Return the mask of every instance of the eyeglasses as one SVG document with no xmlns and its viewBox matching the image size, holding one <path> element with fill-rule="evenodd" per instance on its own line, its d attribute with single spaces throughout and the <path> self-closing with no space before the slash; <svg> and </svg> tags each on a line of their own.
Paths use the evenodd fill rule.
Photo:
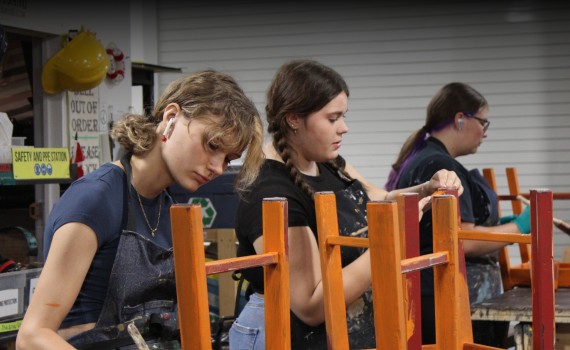
<svg viewBox="0 0 570 350">
<path fill-rule="evenodd" d="M 481 118 L 474 115 L 475 114 L 468 113 L 464 113 L 465 116 L 476 119 L 480 124 L 483 128 L 483 131 L 486 132 L 490 125 L 490 120 Z"/>
</svg>

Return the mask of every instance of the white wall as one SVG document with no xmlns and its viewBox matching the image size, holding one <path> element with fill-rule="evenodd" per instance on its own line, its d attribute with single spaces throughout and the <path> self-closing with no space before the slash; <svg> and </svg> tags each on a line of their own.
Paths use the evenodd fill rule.
<svg viewBox="0 0 570 350">
<path fill-rule="evenodd" d="M 158 21 L 156 0 L 147 0 L 143 1 L 137 0 L 130 0 L 131 24 L 131 50 L 132 62 L 139 62 L 149 64 L 158 64 Z M 134 86 L 132 93 L 134 111 L 138 113 L 144 110 L 143 104 L 142 89 L 140 86 Z M 156 97 L 160 94 L 159 90 L 157 74 L 155 72 L 154 77 L 155 83 L 153 92 Z"/>
<path fill-rule="evenodd" d="M 143 2 L 139 0 L 130 0 L 130 13 L 131 23 L 130 27 L 131 45 L 131 53 L 132 61 L 148 63 L 153 64 L 157 64 L 158 60 L 157 37 L 157 23 L 156 4 L 154 0 L 147 0 Z"/>
<path fill-rule="evenodd" d="M 379 186 L 384 185 L 390 166 L 406 137 L 423 125 L 426 105 L 439 87 L 451 81 L 462 81 L 470 84 L 486 96 L 490 104 L 491 125 L 487 139 L 476 154 L 458 159 L 468 167 L 494 167 L 501 195 L 507 192 L 504 167 L 517 167 L 522 192 L 534 188 L 547 188 L 559 192 L 570 192 L 570 6 L 564 1 L 539 2 L 535 1 L 452 1 L 344 2 L 211 1 L 202 3 L 166 0 L 158 3 L 158 64 L 182 68 L 186 73 L 207 67 L 229 72 L 237 78 L 263 115 L 265 92 L 275 72 L 282 63 L 291 58 L 313 58 L 333 67 L 345 77 L 351 88 L 348 119 L 350 129 L 341 152 L 361 173 Z M 555 215 L 570 221 L 570 201 L 555 202 Z M 569 237 L 556 230 L 556 257 L 570 241 Z M 163 73 L 160 78 L 162 88 L 176 75 Z M 506 202 L 503 208 L 511 209 Z"/>
</svg>

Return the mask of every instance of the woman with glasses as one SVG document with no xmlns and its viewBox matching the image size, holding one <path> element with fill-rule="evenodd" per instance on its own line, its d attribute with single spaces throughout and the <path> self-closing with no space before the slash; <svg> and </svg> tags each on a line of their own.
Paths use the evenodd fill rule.
<svg viewBox="0 0 570 350">
<path fill-rule="evenodd" d="M 528 207 L 518 217 L 498 218 L 497 196 L 477 170 L 467 170 L 456 158 L 476 153 L 479 147 L 487 136 L 486 132 L 490 124 L 488 103 L 484 97 L 469 85 L 457 82 L 453 82 L 442 87 L 432 99 L 427 108 L 427 114 L 424 126 L 410 136 L 403 146 L 386 183 L 387 190 L 409 187 L 424 182 L 440 169 L 450 169 L 457 173 L 465 190 L 459 198 L 461 214 L 461 225 L 462 229 L 512 233 L 530 233 L 530 223 Z M 502 292 L 498 252 L 507 243 L 464 240 L 470 302 L 480 302 Z M 434 286 L 432 268 L 421 271 L 422 313 L 422 336 L 424 344 L 435 344 Z M 473 321 L 473 333 L 475 342 L 504 348 L 503 344 L 508 328 L 508 322 Z M 428 254 L 433 252 L 432 221 L 431 214 L 425 213 L 420 223 L 420 254 Z"/>
</svg>

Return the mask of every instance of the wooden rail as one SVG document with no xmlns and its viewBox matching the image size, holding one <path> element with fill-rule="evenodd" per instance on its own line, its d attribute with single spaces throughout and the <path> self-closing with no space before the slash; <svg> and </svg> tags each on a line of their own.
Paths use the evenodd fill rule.
<svg viewBox="0 0 570 350">
<path fill-rule="evenodd" d="M 370 247 L 376 343 L 378 349 L 402 349 L 427 350 L 454 349 L 487 350 L 496 348 L 473 343 L 469 297 L 461 239 L 476 239 L 492 241 L 513 241 L 531 245 L 533 254 L 538 262 L 533 267 L 533 274 L 541 275 L 533 281 L 533 329 L 541 330 L 533 341 L 536 350 L 553 350 L 554 340 L 554 309 L 552 277 L 553 272 L 552 257 L 551 191 L 532 190 L 530 195 L 533 208 L 531 215 L 532 235 L 495 233 L 460 230 L 457 192 L 435 196 L 432 201 L 434 253 L 420 256 L 410 248 L 409 257 L 403 258 L 409 245 L 414 245 L 413 238 L 400 228 L 406 227 L 398 216 L 403 208 L 392 201 L 368 202 L 367 209 L 369 238 L 339 237 L 334 193 L 316 193 L 315 200 L 323 283 L 328 349 L 348 349 L 348 338 L 340 256 L 340 247 L 344 244 L 357 247 Z M 436 318 L 436 344 L 421 345 L 421 324 L 415 312 L 422 312 L 411 303 L 420 291 L 406 278 L 420 270 L 433 266 L 434 275 Z M 418 225 L 416 195 L 415 205 L 408 205 L 408 218 L 416 216 L 414 225 Z M 414 226 L 410 226 L 409 231 L 414 231 Z"/>
<path fill-rule="evenodd" d="M 212 349 L 206 275 L 227 272 L 239 269 L 260 266 L 264 266 L 265 302 L 265 326 L 266 348 L 283 350 L 291 348 L 290 317 L 290 301 L 288 248 L 287 201 L 282 198 L 269 198 L 264 200 L 262 209 L 264 253 L 247 257 L 227 259 L 206 263 L 203 241 L 202 210 L 201 205 L 175 205 L 171 207 L 171 222 L 173 238 L 175 273 L 178 301 L 181 344 L 182 349 Z"/>
</svg>

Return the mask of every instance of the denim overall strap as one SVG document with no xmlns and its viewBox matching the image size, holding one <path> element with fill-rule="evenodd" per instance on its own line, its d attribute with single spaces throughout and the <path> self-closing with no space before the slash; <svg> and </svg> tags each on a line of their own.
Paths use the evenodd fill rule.
<svg viewBox="0 0 570 350">
<path fill-rule="evenodd" d="M 130 162 L 131 156 L 132 158 L 132 153 L 129 152 L 124 154 L 121 158 L 120 161 L 124 169 L 127 176 L 128 204 L 128 212 L 126 230 L 132 231 L 136 231 L 136 223 L 134 206 L 135 204 L 132 199 L 133 197 L 133 189 L 131 181 L 132 177 L 132 168 Z"/>
<path fill-rule="evenodd" d="M 127 228 L 122 231 L 115 260 L 110 276 L 107 293 L 101 313 L 94 329 L 82 333 L 67 340 L 71 344 L 82 349 L 97 348 L 102 350 L 104 344 L 113 345 L 107 348 L 119 347 L 125 343 L 133 344 L 123 324 L 136 320 L 135 324 L 143 335 L 154 331 L 154 336 L 167 338 L 177 335 L 178 326 L 177 319 L 176 291 L 174 274 L 173 249 L 166 249 L 156 244 L 149 239 L 134 231 L 134 215 L 132 203 L 132 197 L 129 192 L 129 210 Z M 131 186 L 131 172 L 129 159 L 121 159 L 127 175 L 127 185 L 130 192 Z M 137 349 L 131 345 L 123 349 Z"/>
</svg>

